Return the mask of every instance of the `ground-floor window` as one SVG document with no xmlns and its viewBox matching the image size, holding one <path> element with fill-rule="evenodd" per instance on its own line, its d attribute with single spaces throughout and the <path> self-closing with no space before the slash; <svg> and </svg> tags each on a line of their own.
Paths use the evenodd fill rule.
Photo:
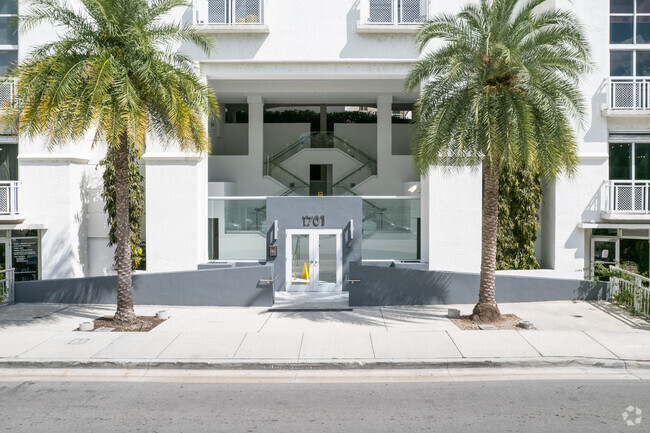
<svg viewBox="0 0 650 433">
<path fill-rule="evenodd" d="M 266 260 L 266 199 L 210 199 L 208 206 L 208 260 Z"/>
<path fill-rule="evenodd" d="M 608 228 L 604 229 L 593 229 L 591 241 L 592 265 L 600 263 L 607 266 L 617 264 L 626 269 L 644 276 L 648 276 L 650 272 L 650 236 L 647 229 L 625 229 Z"/>
<path fill-rule="evenodd" d="M 401 199 L 363 198 L 363 230 L 362 255 L 364 260 L 420 260 L 420 199 L 403 198 Z"/>
<path fill-rule="evenodd" d="M 11 265 L 15 270 L 15 281 L 26 281 L 39 279 L 40 261 L 40 241 L 37 230 L 11 230 Z"/>
</svg>

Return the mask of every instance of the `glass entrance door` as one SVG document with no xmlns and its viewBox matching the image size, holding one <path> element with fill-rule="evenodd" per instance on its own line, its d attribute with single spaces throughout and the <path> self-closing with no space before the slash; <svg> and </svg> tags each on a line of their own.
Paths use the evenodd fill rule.
<svg viewBox="0 0 650 433">
<path fill-rule="evenodd" d="M 287 230 L 287 243 L 286 247 L 287 255 L 286 272 L 287 278 L 286 291 L 312 291 L 316 292 L 331 291 L 340 291 L 342 287 L 342 263 L 341 230 Z"/>
</svg>

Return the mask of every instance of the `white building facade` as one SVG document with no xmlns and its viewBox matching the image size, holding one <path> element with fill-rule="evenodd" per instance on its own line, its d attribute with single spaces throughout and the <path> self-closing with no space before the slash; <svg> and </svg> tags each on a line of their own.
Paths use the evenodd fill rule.
<svg viewBox="0 0 650 433">
<path fill-rule="evenodd" d="M 208 120 L 211 148 L 209 154 L 187 154 L 151 139 L 141 159 L 146 194 L 144 232 L 147 272 L 191 270 L 208 263 L 278 260 L 288 276 L 275 290 L 338 290 L 345 288 L 346 248 L 351 233 L 361 234 L 361 260 L 425 262 L 430 269 L 478 273 L 480 260 L 481 170 L 448 171 L 438 167 L 422 178 L 412 168 L 410 112 L 418 95 L 405 92 L 402 81 L 419 54 L 413 40 L 421 21 L 436 13 L 458 11 L 464 3 L 421 0 L 330 0 L 323 2 L 296 0 L 196 0 L 192 8 L 177 11 L 173 18 L 191 23 L 215 40 L 216 48 L 208 57 L 193 47 L 179 47 L 199 60 L 202 74 L 218 97 L 222 118 Z M 591 109 L 588 126 L 578 134 L 580 166 L 576 177 L 543 184 L 544 200 L 540 211 L 541 227 L 535 250 L 543 269 L 536 274 L 580 278 L 594 261 L 623 262 L 643 273 L 650 268 L 650 0 L 548 0 L 546 7 L 572 10 L 583 22 L 593 49 L 594 72 L 582 81 L 582 89 Z M 108 246 L 108 230 L 101 197 L 101 171 L 97 166 L 105 151 L 87 141 L 48 151 L 42 141 L 18 140 L 5 133 L 0 143 L 0 265 L 17 268 L 19 279 L 48 279 L 112 274 L 113 251 Z M 55 31 L 44 26 L 19 36 L 9 30 L 0 32 L 0 67 L 28 55 L 31 48 L 55 36 Z M 346 224 L 345 209 L 309 212 L 310 203 L 322 196 L 359 196 L 362 217 Z M 287 214 L 268 218 L 268 197 L 283 197 L 305 205 L 287 206 Z M 0 27 L 18 11 L 17 4 L 9 2 L 0 11 Z M 2 82 L 0 98 L 11 97 L 12 82 Z M 287 223 L 291 217 L 301 224 Z"/>
</svg>

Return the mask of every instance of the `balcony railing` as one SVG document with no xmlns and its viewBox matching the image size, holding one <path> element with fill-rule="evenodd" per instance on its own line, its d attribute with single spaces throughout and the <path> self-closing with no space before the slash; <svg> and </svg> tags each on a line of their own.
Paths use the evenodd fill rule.
<svg viewBox="0 0 650 433">
<path fill-rule="evenodd" d="M 194 15 L 196 24 L 242 25 L 263 24 L 263 0 L 195 0 L 194 5 Z"/>
<path fill-rule="evenodd" d="M 417 24 L 425 21 L 428 17 L 428 6 L 429 0 L 368 0 L 367 24 L 400 25 L 398 24 Z"/>
<path fill-rule="evenodd" d="M 21 181 L 0 181 L 0 217 L 15 217 L 20 214 L 21 198 L 20 200 L 21 190 Z"/>
<path fill-rule="evenodd" d="M 607 80 L 608 110 L 650 110 L 650 78 L 628 78 L 612 77 Z"/>
<path fill-rule="evenodd" d="M 13 99 L 14 94 L 15 90 L 15 80 L 11 79 L 0 79 L 0 109 L 2 109 L 5 104 Z"/>
<path fill-rule="evenodd" d="M 609 213 L 650 213 L 650 181 L 614 180 L 609 180 L 604 183 L 607 200 L 606 211 Z"/>
</svg>

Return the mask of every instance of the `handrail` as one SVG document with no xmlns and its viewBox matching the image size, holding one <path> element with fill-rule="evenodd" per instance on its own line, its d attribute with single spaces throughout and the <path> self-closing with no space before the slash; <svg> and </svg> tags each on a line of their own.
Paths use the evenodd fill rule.
<svg viewBox="0 0 650 433">
<path fill-rule="evenodd" d="M 340 150 L 363 163 L 374 162 L 377 160 L 362 150 L 356 147 L 345 140 L 335 135 L 331 132 L 324 133 L 318 132 L 314 132 L 299 139 L 278 153 L 270 157 L 268 161 L 270 163 L 280 164 L 299 151 L 306 148 L 335 148 Z M 324 140 L 329 144 L 326 146 L 314 146 L 315 142 L 321 141 Z"/>
<path fill-rule="evenodd" d="M 609 266 L 610 274 L 610 286 L 611 284 L 610 298 L 619 303 L 631 308 L 634 313 L 650 318 L 650 283 L 650 279 L 626 270 L 614 265 Z"/>
</svg>

